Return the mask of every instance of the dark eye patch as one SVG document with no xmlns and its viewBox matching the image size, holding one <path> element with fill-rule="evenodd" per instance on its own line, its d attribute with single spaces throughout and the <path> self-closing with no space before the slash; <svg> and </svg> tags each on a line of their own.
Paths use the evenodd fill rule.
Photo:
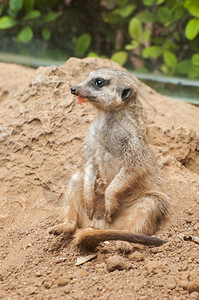
<svg viewBox="0 0 199 300">
<path fill-rule="evenodd" d="M 96 88 L 103 88 L 101 87 L 106 86 L 110 84 L 110 80 L 106 80 L 102 78 L 94 78 L 96 79 L 92 79 L 90 83 L 90 84 Z"/>
</svg>

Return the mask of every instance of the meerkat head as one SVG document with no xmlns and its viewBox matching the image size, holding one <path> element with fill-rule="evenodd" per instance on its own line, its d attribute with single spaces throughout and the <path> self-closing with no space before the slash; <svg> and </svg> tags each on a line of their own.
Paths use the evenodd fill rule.
<svg viewBox="0 0 199 300">
<path fill-rule="evenodd" d="M 135 103 L 137 94 L 139 83 L 137 79 L 133 76 L 127 73 L 117 70 L 107 68 L 103 68 L 92 72 L 89 74 L 86 80 L 71 88 L 71 93 L 76 95 L 80 95 L 85 98 L 99 109 L 107 110 L 118 109 L 122 108 L 130 102 L 134 101 Z"/>
</svg>

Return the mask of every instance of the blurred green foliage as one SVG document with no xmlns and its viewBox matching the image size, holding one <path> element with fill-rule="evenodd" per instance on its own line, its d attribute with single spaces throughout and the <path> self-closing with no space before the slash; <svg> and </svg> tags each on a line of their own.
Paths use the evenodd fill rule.
<svg viewBox="0 0 199 300">
<path fill-rule="evenodd" d="M 169 75 L 179 75 L 191 78 L 199 78 L 199 0 L 101 0 L 17 0 L 0 0 L 0 27 L 1 51 L 8 51 L 17 53 L 33 55 L 60 60 L 66 59 L 73 55 L 80 57 L 88 56 L 107 57 L 129 68 L 147 72 L 163 73 Z"/>
</svg>

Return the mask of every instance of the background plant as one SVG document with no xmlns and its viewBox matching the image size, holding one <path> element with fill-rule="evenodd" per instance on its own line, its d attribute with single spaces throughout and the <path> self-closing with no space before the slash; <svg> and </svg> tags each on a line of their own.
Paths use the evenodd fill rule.
<svg viewBox="0 0 199 300">
<path fill-rule="evenodd" d="M 0 27 L 1 51 L 60 60 L 64 60 L 73 55 L 78 57 L 91 56 L 107 57 L 128 67 L 144 72 L 152 72 L 185 76 L 192 78 L 199 78 L 199 0 L 144 0 L 140 1 L 132 0 L 60 0 L 0 0 Z"/>
</svg>

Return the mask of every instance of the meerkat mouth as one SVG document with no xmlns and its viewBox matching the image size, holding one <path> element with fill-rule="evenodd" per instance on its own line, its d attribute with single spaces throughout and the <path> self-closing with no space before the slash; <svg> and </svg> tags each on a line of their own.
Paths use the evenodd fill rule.
<svg viewBox="0 0 199 300">
<path fill-rule="evenodd" d="M 88 99 L 86 98 L 81 94 L 80 93 L 77 97 L 78 102 L 81 106 L 82 105 L 85 103 L 87 103 Z"/>
<path fill-rule="evenodd" d="M 88 98 L 82 95 L 83 94 L 78 94 L 80 95 L 77 95 L 77 100 L 80 105 L 82 105 L 88 102 L 92 103 L 93 102 L 97 102 L 93 97 L 89 98 L 91 97 Z"/>
</svg>

